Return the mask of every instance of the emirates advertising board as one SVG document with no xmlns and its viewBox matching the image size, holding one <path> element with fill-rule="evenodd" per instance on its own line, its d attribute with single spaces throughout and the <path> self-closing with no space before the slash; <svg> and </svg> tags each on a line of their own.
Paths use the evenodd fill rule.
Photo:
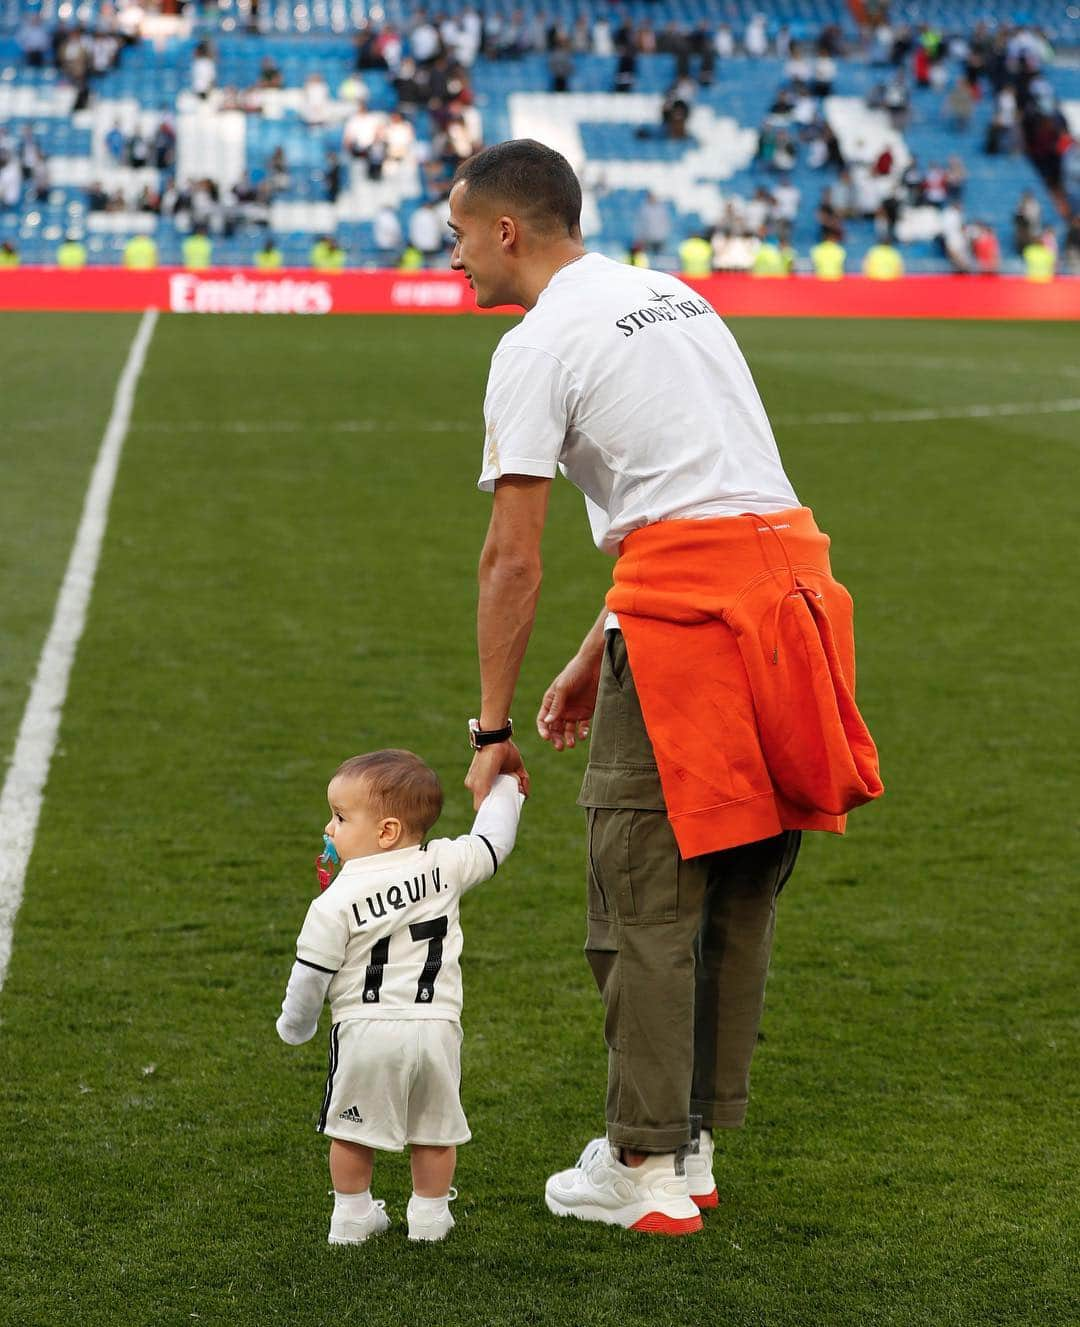
<svg viewBox="0 0 1080 1327">
<path fill-rule="evenodd" d="M 297 269 L 268 272 L 221 268 L 200 272 L 165 268 L 146 271 L 99 267 L 71 270 L 30 266 L 0 270 L 0 310 L 136 312 L 149 308 L 186 315 L 198 314 L 322 316 L 332 314 L 521 314 L 516 308 L 477 310 L 473 293 L 462 276 L 453 272 L 345 271 L 331 274 Z M 910 276 L 888 282 L 853 276 L 837 281 L 820 281 L 807 275 L 773 279 L 734 274 L 686 280 L 696 293 L 709 301 L 724 316 L 1040 319 L 1080 320 L 1080 277 L 1060 277 L 1049 283 L 1032 282 L 1020 277 Z"/>
</svg>

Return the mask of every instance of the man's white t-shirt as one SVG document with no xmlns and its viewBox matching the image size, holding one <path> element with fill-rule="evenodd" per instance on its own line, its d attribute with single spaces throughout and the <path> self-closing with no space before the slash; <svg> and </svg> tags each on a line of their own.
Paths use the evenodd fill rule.
<svg viewBox="0 0 1080 1327">
<path fill-rule="evenodd" d="M 769 422 L 745 359 L 728 329 L 709 303 L 674 276 L 622 264 L 590 252 L 557 272 L 524 319 L 501 339 L 492 360 L 484 406 L 486 442 L 479 488 L 490 493 L 502 475 L 553 477 L 558 469 L 583 492 L 596 545 L 614 556 L 631 530 L 663 520 L 718 517 L 776 511 L 800 505 L 783 469 Z"/>
</svg>

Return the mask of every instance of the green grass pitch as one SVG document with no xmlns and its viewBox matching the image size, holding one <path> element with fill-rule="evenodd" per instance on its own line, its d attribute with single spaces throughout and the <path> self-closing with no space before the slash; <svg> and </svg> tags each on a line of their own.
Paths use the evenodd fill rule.
<svg viewBox="0 0 1080 1327">
<path fill-rule="evenodd" d="M 502 1325 L 735 1327 L 1061 1325 L 1077 1323 L 1076 710 L 1077 335 L 1075 326 L 791 321 L 736 323 L 798 492 L 834 538 L 834 568 L 856 595 L 861 704 L 881 747 L 887 798 L 854 815 L 847 839 L 812 838 L 783 898 L 748 1127 L 719 1144 L 720 1205 L 698 1238 L 667 1242 L 549 1217 L 542 1182 L 602 1128 L 604 1068 L 600 1009 L 583 956 L 582 823 L 574 802 L 583 754 L 542 751 L 529 725 L 543 688 L 595 615 L 611 571 L 588 541 L 580 498 L 559 481 L 553 500 L 543 600 L 516 711 L 535 785 L 514 858 L 466 903 L 464 1101 L 475 1135 L 460 1157 L 456 1231 L 443 1246 L 411 1247 L 402 1233 L 409 1179 L 403 1158 L 380 1158 L 375 1189 L 396 1221 L 388 1235 L 358 1250 L 328 1250 L 326 1148 L 313 1132 L 325 1074 L 324 1036 L 298 1051 L 278 1043 L 273 1025 L 313 878 L 328 774 L 344 755 L 386 744 L 413 746 L 440 769 L 449 794 L 441 832 L 468 828 L 464 721 L 475 711 L 474 570 L 489 502 L 475 491 L 486 364 L 505 323 L 500 320 L 162 318 L 139 387 L 89 617 L 72 680 L 0 1006 L 0 1323 L 21 1327 Z M 0 318 L 5 385 L 0 455 L 0 743 L 7 759 L 48 622 L 135 318 L 26 316 Z"/>
</svg>

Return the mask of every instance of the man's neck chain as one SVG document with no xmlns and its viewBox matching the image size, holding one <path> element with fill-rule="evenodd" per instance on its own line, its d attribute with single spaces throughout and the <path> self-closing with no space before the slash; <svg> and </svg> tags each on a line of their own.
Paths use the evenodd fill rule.
<svg viewBox="0 0 1080 1327">
<path fill-rule="evenodd" d="M 586 255 L 584 252 L 568 259 L 555 268 L 551 275 L 550 281 L 561 271 L 566 267 L 582 259 Z"/>
</svg>

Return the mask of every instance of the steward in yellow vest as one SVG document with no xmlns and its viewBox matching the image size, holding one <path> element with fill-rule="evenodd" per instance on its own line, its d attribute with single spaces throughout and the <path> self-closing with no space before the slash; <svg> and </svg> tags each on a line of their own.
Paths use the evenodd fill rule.
<svg viewBox="0 0 1080 1327">
<path fill-rule="evenodd" d="M 1025 263 L 1027 279 L 1035 282 L 1046 283 L 1053 280 L 1056 260 L 1052 249 L 1040 239 L 1029 244 L 1022 250 L 1022 256 Z"/>
<path fill-rule="evenodd" d="M 12 269 L 17 268 L 20 264 L 20 258 L 18 252 L 10 242 L 6 241 L 0 244 L 0 269 Z"/>
<path fill-rule="evenodd" d="M 398 263 L 399 270 L 408 271 L 421 270 L 424 266 L 424 255 L 416 246 L 408 245 L 402 253 Z"/>
<path fill-rule="evenodd" d="M 157 247 L 153 239 L 149 235 L 136 234 L 128 241 L 124 249 L 122 261 L 124 266 L 131 269 L 146 270 L 156 268 L 157 264 Z"/>
<path fill-rule="evenodd" d="M 705 277 L 712 274 L 712 246 L 710 241 L 702 235 L 689 236 L 679 247 L 678 252 L 682 274 L 693 277 Z"/>
<path fill-rule="evenodd" d="M 769 240 L 764 240 L 755 255 L 751 269 L 752 275 L 762 277 L 782 277 L 788 275 L 788 270 L 781 247 Z"/>
<path fill-rule="evenodd" d="M 184 240 L 182 246 L 183 263 L 185 268 L 192 270 L 205 270 L 211 266 L 212 254 L 212 244 L 208 236 L 202 231 L 195 231 Z"/>
<path fill-rule="evenodd" d="M 838 280 L 843 277 L 846 251 L 831 235 L 812 247 L 810 255 L 815 275 L 821 280 Z"/>
<path fill-rule="evenodd" d="M 267 240 L 262 249 L 257 252 L 254 259 L 256 268 L 263 270 L 272 270 L 281 268 L 283 264 L 283 253 L 276 245 L 273 240 Z"/>
<path fill-rule="evenodd" d="M 344 251 L 331 236 L 324 236 L 313 245 L 309 256 L 311 266 L 317 270 L 328 271 L 338 271 L 344 268 L 346 255 Z"/>
<path fill-rule="evenodd" d="M 68 238 L 61 243 L 56 252 L 56 263 L 58 267 L 65 269 L 79 269 L 86 265 L 88 256 L 86 248 L 81 241 L 75 238 Z"/>
<path fill-rule="evenodd" d="M 871 279 L 880 280 L 894 280 L 903 276 L 904 270 L 902 258 L 898 250 L 890 244 L 882 243 L 871 247 L 865 256 L 863 266 L 864 275 Z"/>
</svg>

